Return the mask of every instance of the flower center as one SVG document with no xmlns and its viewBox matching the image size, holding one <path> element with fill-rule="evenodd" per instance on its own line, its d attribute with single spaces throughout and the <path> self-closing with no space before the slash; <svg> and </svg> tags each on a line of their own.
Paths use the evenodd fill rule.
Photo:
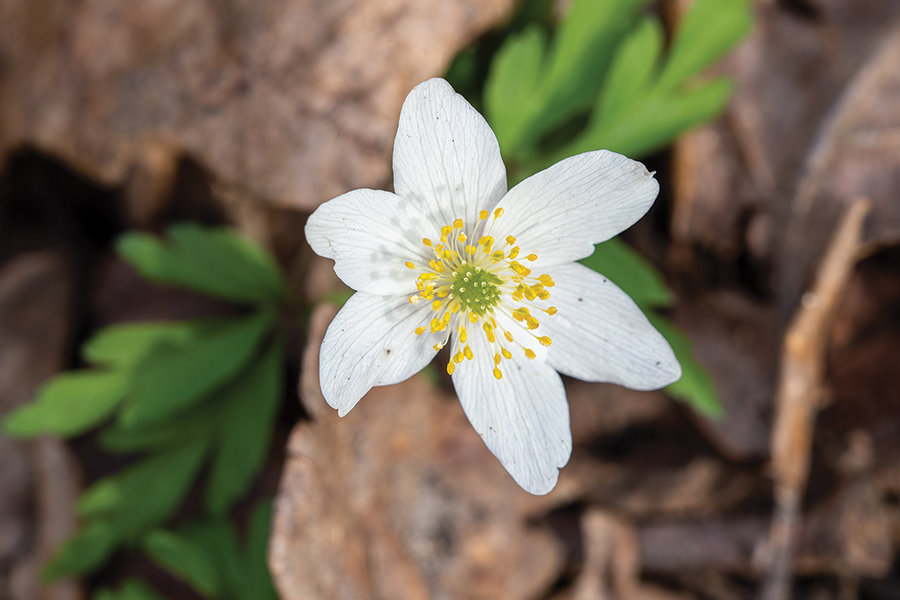
<svg viewBox="0 0 900 600">
<path fill-rule="evenodd" d="M 501 359 L 512 359 L 512 351 L 520 350 L 530 359 L 537 357 L 534 348 L 551 345 L 551 338 L 533 333 L 540 323 L 531 310 L 553 316 L 558 310 L 554 307 L 542 308 L 536 301 L 549 299 L 549 289 L 555 285 L 549 275 L 531 276 L 531 270 L 519 261 L 520 250 L 513 235 L 506 236 L 503 244 L 497 246 L 491 234 L 494 225 L 504 212 L 499 207 L 492 214 L 482 210 L 469 240 L 462 219 L 457 219 L 450 225 L 442 227 L 438 244 L 425 237 L 421 242 L 435 255 L 426 266 L 406 261 L 407 268 L 421 271 L 417 279 L 418 293 L 409 298 L 410 302 L 430 301 L 433 314 L 429 327 L 420 327 L 415 331 L 419 336 L 429 329 L 433 333 L 445 332 L 443 341 L 435 345 L 436 351 L 446 345 L 452 336 L 451 358 L 447 366 L 448 373 L 453 374 L 456 364 L 475 358 L 468 342 L 469 328 L 482 331 L 493 350 L 494 374 L 498 380 L 502 378 Z M 523 260 L 531 262 L 537 260 L 537 254 L 531 252 Z"/>
<path fill-rule="evenodd" d="M 453 273 L 453 282 L 450 287 L 450 297 L 458 300 L 460 304 L 460 310 L 469 310 L 477 316 L 482 318 L 493 309 L 499 303 L 501 291 L 498 287 L 503 284 L 503 279 L 491 272 L 480 267 L 472 267 L 464 260 L 461 265 L 462 269 Z"/>
</svg>

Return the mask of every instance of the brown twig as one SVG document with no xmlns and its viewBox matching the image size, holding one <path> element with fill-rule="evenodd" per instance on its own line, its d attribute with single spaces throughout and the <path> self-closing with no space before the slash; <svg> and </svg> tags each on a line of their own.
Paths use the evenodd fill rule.
<svg viewBox="0 0 900 600">
<path fill-rule="evenodd" d="M 775 510 L 771 526 L 767 568 L 760 594 L 761 600 L 787 600 L 789 596 L 797 525 L 802 497 L 807 483 L 814 422 L 822 395 L 825 347 L 830 323 L 859 253 L 862 224 L 871 204 L 867 199 L 857 199 L 845 213 L 831 241 L 819 268 L 813 290 L 805 294 L 785 337 L 778 386 L 776 392 L 776 411 L 771 443 L 772 465 L 775 487 Z"/>
</svg>

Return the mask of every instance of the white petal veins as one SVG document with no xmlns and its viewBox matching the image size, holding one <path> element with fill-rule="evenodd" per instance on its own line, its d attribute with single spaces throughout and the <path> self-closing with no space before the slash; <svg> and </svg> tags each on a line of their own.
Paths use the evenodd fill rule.
<svg viewBox="0 0 900 600">
<path fill-rule="evenodd" d="M 443 79 L 431 79 L 419 85 L 411 91 L 402 108 L 393 152 L 394 191 L 399 195 L 414 200 L 431 219 L 436 229 L 461 217 L 468 224 L 475 224 L 480 210 L 491 210 L 507 190 L 506 172 L 496 137 L 482 116 Z"/>
<path fill-rule="evenodd" d="M 552 490 L 558 480 L 558 470 L 568 462 L 572 448 L 568 403 L 561 378 L 549 364 L 529 359 L 517 354 L 507 363 L 500 381 L 493 376 L 491 362 L 483 360 L 464 361 L 455 371 L 452 378 L 458 397 L 469 420 L 490 450 L 522 488 L 533 494 L 545 494 Z M 479 358 L 490 354 L 490 348 L 484 336 L 473 336 L 472 345 L 474 353 Z"/>
<path fill-rule="evenodd" d="M 540 258 L 534 264 L 535 269 L 581 259 L 593 253 L 593 245 L 609 239 L 632 225 L 646 213 L 658 194 L 659 184 L 641 163 L 608 151 L 600 150 L 570 157 L 520 182 L 497 205 L 506 211 L 502 227 L 518 238 L 518 243 L 535 251 Z"/>
<path fill-rule="evenodd" d="M 327 329 L 320 352 L 320 383 L 325 400 L 343 416 L 374 386 L 399 383 L 421 370 L 434 358 L 436 352 L 431 346 L 436 342 L 432 334 L 416 335 L 415 330 L 430 319 L 429 311 L 423 307 L 410 304 L 406 296 L 384 297 L 358 292 L 348 300 Z"/>
<path fill-rule="evenodd" d="M 542 321 L 541 328 L 553 339 L 553 344 L 548 350 L 548 361 L 559 372 L 586 381 L 617 383 L 635 390 L 649 390 L 661 388 L 678 380 L 681 375 L 681 368 L 670 346 L 660 333 L 654 328 L 629 296 L 605 277 L 580 264 L 572 263 L 553 267 L 551 273 L 557 283 L 552 299 L 559 312 L 553 317 Z"/>
<path fill-rule="evenodd" d="M 321 256 L 335 260 L 335 272 L 342 281 L 354 290 L 383 295 L 402 294 L 416 289 L 415 276 L 404 264 L 408 261 L 428 264 L 428 257 L 421 247 L 421 232 L 427 230 L 428 220 L 413 203 L 388 192 L 359 188 L 321 205 L 308 219 L 305 230 L 306 237 L 315 252 Z"/>
</svg>

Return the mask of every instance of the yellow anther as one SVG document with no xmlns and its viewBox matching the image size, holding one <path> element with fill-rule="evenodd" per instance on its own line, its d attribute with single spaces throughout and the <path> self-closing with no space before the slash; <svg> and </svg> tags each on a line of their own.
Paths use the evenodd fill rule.
<svg viewBox="0 0 900 600">
<path fill-rule="evenodd" d="M 466 345 L 464 349 L 464 355 L 466 359 L 471 360 L 473 359 L 474 355 L 469 345 Z"/>
<path fill-rule="evenodd" d="M 504 331 L 504 336 L 507 340 L 508 342 L 512 342 L 515 340 L 514 339 L 511 333 L 507 331 Z"/>
<path fill-rule="evenodd" d="M 432 247 L 433 246 L 432 241 L 428 238 L 423 238 L 422 241 L 423 244 L 428 247 Z"/>
<path fill-rule="evenodd" d="M 526 356 L 530 359 L 535 359 L 536 355 L 532 349 L 528 348 L 526 348 L 524 352 Z"/>
<path fill-rule="evenodd" d="M 444 346 L 444 344 L 442 343 L 438 343 L 433 346 L 433 348 L 436 352 L 441 350 Z"/>
<path fill-rule="evenodd" d="M 483 325 L 483 329 L 485 332 L 490 343 L 494 343 L 496 341 L 496 337 L 493 328 L 488 322 Z"/>
<path fill-rule="evenodd" d="M 530 317 L 530 312 L 528 308 L 524 307 L 516 308 L 512 313 L 513 318 L 518 321 L 522 321 Z"/>
<path fill-rule="evenodd" d="M 433 311 L 439 311 L 443 303 L 440 299 L 435 299 L 432 303 L 432 307 Z"/>
<path fill-rule="evenodd" d="M 498 353 L 495 353 L 494 359 L 495 365 L 499 365 L 499 364 L 501 361 L 502 356 Z"/>
<path fill-rule="evenodd" d="M 537 294 L 531 286 L 526 286 L 523 291 L 525 296 L 529 301 L 533 301 L 537 298 Z"/>
<path fill-rule="evenodd" d="M 465 358 L 465 354 L 461 351 L 457 351 L 457 352 L 453 357 L 453 361 L 458 364 L 462 362 Z"/>
<path fill-rule="evenodd" d="M 416 327 L 415 333 L 418 335 L 420 335 L 424 333 L 426 329 L 426 327 L 425 326 L 421 326 L 417 328 Z"/>
<path fill-rule="evenodd" d="M 475 255 L 477 251 L 477 250 L 476 246 L 471 245 L 467 245 L 465 249 L 467 254 L 471 255 Z"/>
<path fill-rule="evenodd" d="M 526 259 L 533 262 L 533 261 L 537 260 L 538 256 L 534 253 L 532 253 L 528 255 L 527 254 Z"/>
<path fill-rule="evenodd" d="M 495 239 L 491 236 L 482 236 L 479 240 L 479 244 L 485 247 L 486 250 L 493 245 Z"/>
<path fill-rule="evenodd" d="M 523 277 L 528 276 L 531 272 L 531 270 L 517 262 L 515 261 L 510 263 L 510 267 L 519 275 Z"/>
<path fill-rule="evenodd" d="M 550 295 L 548 291 L 544 290 L 542 290 L 538 293 L 538 297 L 539 299 L 544 300 L 548 299 Z"/>
<path fill-rule="evenodd" d="M 447 365 L 447 372 L 450 376 L 454 373 L 455 367 L 454 363 L 450 360 Z"/>
<path fill-rule="evenodd" d="M 539 322 L 536 318 L 532 317 L 530 317 L 527 321 L 527 326 L 529 330 L 533 330 L 537 328 L 539 326 Z"/>
<path fill-rule="evenodd" d="M 486 210 L 481 210 L 479 213 L 479 220 L 484 220 L 488 218 L 489 214 L 490 213 Z"/>
<path fill-rule="evenodd" d="M 502 373 L 498 367 L 493 368 L 493 373 L 496 379 L 501 380 L 502 378 Z"/>
<path fill-rule="evenodd" d="M 555 284 L 549 275 L 545 274 L 542 275 L 537 278 L 542 282 L 544 286 L 549 287 L 553 287 Z"/>
<path fill-rule="evenodd" d="M 495 219 L 499 218 L 503 215 L 503 211 L 504 212 L 502 207 L 499 207 L 495 209 L 493 214 L 494 214 Z"/>
<path fill-rule="evenodd" d="M 550 346 L 552 342 L 551 343 L 551 339 L 547 336 L 542 336 L 537 338 L 540 343 L 544 346 Z"/>
<path fill-rule="evenodd" d="M 457 237 L 458 242 L 463 243 L 466 241 L 467 237 L 464 233 L 460 233 Z"/>
<path fill-rule="evenodd" d="M 515 259 L 518 255 L 520 251 L 519 247 L 516 246 L 511 249 L 509 253 L 509 258 L 511 259 Z"/>
<path fill-rule="evenodd" d="M 510 235 L 506 237 L 506 240 L 507 244 L 512 245 L 514 245 L 516 241 L 516 239 L 514 236 Z"/>
<path fill-rule="evenodd" d="M 432 272 L 427 272 L 420 274 L 417 279 L 423 281 L 429 280 L 437 278 L 437 274 Z"/>
<path fill-rule="evenodd" d="M 410 296 L 408 300 L 410 304 L 411 303 L 414 304 L 418 303 L 421 299 L 422 298 L 418 295 L 413 295 L 415 296 Z"/>
<path fill-rule="evenodd" d="M 554 306 L 552 306 L 547 309 L 547 314 L 552 316 L 553 315 L 557 314 L 558 311 L 556 307 Z"/>
<path fill-rule="evenodd" d="M 502 251 L 495 251 L 491 256 L 492 260 L 498 261 L 502 260 L 506 257 Z"/>
<path fill-rule="evenodd" d="M 463 226 L 463 220 L 460 218 L 458 218 L 453 221 L 453 228 L 457 229 L 461 229 Z"/>
<path fill-rule="evenodd" d="M 460 342 L 465 344 L 467 340 L 467 332 L 465 328 L 466 327 L 460 327 L 459 336 Z"/>
<path fill-rule="evenodd" d="M 405 266 L 406 266 L 410 269 L 415 269 L 415 264 L 409 261 L 405 262 Z"/>
<path fill-rule="evenodd" d="M 505 348 L 501 348 L 501 351 L 503 355 L 506 359 L 510 359 L 512 358 L 512 354 L 509 350 Z"/>
</svg>

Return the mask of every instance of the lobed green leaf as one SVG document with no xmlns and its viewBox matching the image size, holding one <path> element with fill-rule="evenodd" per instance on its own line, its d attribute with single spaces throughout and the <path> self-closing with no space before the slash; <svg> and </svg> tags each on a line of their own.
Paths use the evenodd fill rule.
<svg viewBox="0 0 900 600">
<path fill-rule="evenodd" d="M 127 233 L 118 239 L 117 248 L 120 255 L 148 279 L 162 283 L 181 286 L 229 300 L 246 303 L 267 303 L 281 301 L 285 291 L 285 285 L 279 269 L 273 258 L 262 248 L 235 232 L 224 228 L 207 228 L 194 224 L 178 224 L 169 228 L 167 243 L 153 236 L 140 232 Z"/>
<path fill-rule="evenodd" d="M 89 523 L 83 527 L 59 547 L 51 560 L 44 568 L 41 575 L 43 580 L 48 581 L 67 576 L 85 574 L 95 569 L 105 561 L 117 546 L 120 539 L 115 527 L 109 522 L 98 521 Z"/>
<path fill-rule="evenodd" d="M 204 596 L 218 598 L 224 596 L 222 582 L 216 566 L 202 547 L 172 532 L 163 530 L 155 530 L 148 533 L 143 542 L 142 547 L 149 557 L 160 566 L 176 575 Z"/>
<path fill-rule="evenodd" d="M 248 318 L 234 319 L 218 319 L 195 322 L 194 336 L 188 344 L 156 344 L 134 372 L 134 383 L 128 406 L 121 415 L 121 424 L 130 429 L 166 420 L 178 413 L 194 406 L 209 393 L 235 375 L 249 360 L 272 325 L 275 315 L 270 311 L 263 311 Z"/>
<path fill-rule="evenodd" d="M 54 434 L 64 437 L 71 437 L 85 432 L 108 418 L 124 398 L 130 386 L 127 377 L 118 372 L 82 371 L 61 374 L 52 379 L 40 389 L 35 400 L 12 411 L 3 421 L 2 427 L 5 434 L 16 437 L 32 437 L 43 434 Z"/>
<path fill-rule="evenodd" d="M 214 456 L 210 471 L 205 498 L 207 509 L 213 513 L 224 513 L 244 493 L 262 466 L 268 452 L 274 417 L 282 395 L 282 385 L 283 345 L 280 339 L 269 345 L 267 352 L 226 389 L 216 405 L 220 408 L 214 436 Z"/>
<path fill-rule="evenodd" d="M 82 346 L 81 352 L 84 359 L 92 364 L 117 369 L 131 369 L 157 344 L 163 343 L 179 345 L 190 342 L 196 334 L 194 322 L 188 321 L 178 322 L 146 322 L 119 324 L 101 329 Z"/>
</svg>

